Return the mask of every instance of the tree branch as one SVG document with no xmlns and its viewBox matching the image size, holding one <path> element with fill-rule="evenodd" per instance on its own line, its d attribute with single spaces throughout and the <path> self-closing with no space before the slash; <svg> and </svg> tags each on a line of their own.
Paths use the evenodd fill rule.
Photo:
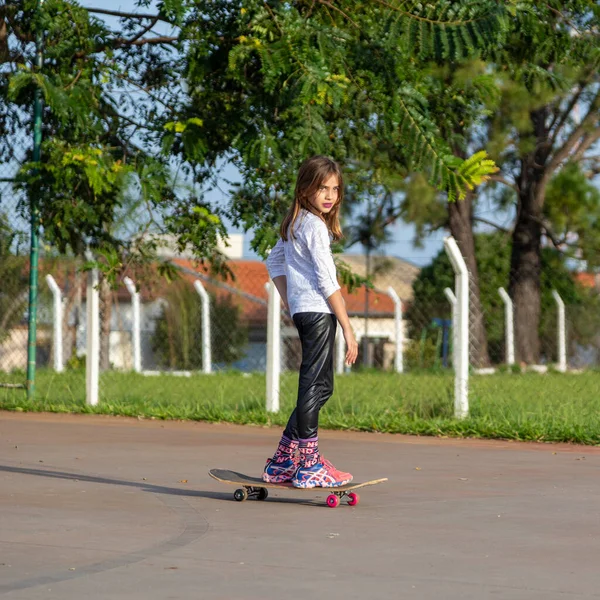
<svg viewBox="0 0 600 600">
<path fill-rule="evenodd" d="M 114 50 L 128 46 L 137 46 L 150 45 L 167 44 L 178 41 L 180 37 L 168 36 L 161 36 L 154 38 L 137 39 L 137 36 L 131 39 L 117 38 L 108 43 L 97 46 L 92 52 L 93 54 L 102 52 L 109 48 Z M 87 55 L 85 51 L 80 51 L 74 54 L 74 58 L 83 58 Z"/>
<path fill-rule="evenodd" d="M 518 193 L 520 193 L 520 188 L 516 182 L 512 182 L 501 175 L 495 174 L 497 175 L 491 175 L 488 177 L 488 181 L 492 181 L 500 183 L 512 188 Z"/>
<path fill-rule="evenodd" d="M 577 162 L 582 159 L 584 154 L 600 137 L 600 127 L 593 132 L 585 134 L 582 139 L 581 143 L 572 157 L 573 161 Z"/>
<path fill-rule="evenodd" d="M 557 16 L 573 29 L 577 34 L 581 35 L 581 32 L 573 22 L 561 12 L 550 5 L 550 3 L 546 3 L 546 7 L 553 13 Z"/>
<path fill-rule="evenodd" d="M 25 33 L 14 20 L 14 14 L 11 14 L 9 10 L 9 5 L 2 12 L 5 20 L 10 26 L 13 32 L 18 39 L 22 42 L 34 42 L 35 38 L 33 34 L 29 33 Z"/>
<path fill-rule="evenodd" d="M 174 112 L 174 106 L 169 104 L 160 98 L 153 94 L 151 90 L 148 88 L 122 74 L 117 74 L 116 76 L 123 81 L 135 87 L 141 91 L 148 95 L 149 98 L 165 107 L 166 109 L 172 113 Z"/>
<path fill-rule="evenodd" d="M 133 44 L 149 31 L 158 22 L 158 18 L 156 18 L 151 21 L 149 25 L 144 28 L 137 34 L 132 38 L 128 40 L 128 45 L 129 45 Z"/>
<path fill-rule="evenodd" d="M 329 7 L 334 10 L 342 14 L 352 25 L 358 29 L 360 29 L 359 25 L 347 14 L 342 10 L 330 2 L 326 0 L 318 0 L 320 4 L 322 4 Z M 311 9 L 312 11 L 312 6 Z"/>
<path fill-rule="evenodd" d="M 152 14 L 145 14 L 124 12 L 116 10 L 112 10 L 92 7 L 85 9 L 91 13 L 102 14 L 124 18 L 131 18 L 143 20 L 148 19 L 155 20 L 159 20 L 168 23 L 172 22 L 168 19 L 160 15 Z"/>
<path fill-rule="evenodd" d="M 568 243 L 566 237 L 560 238 L 555 234 L 552 227 L 547 219 L 543 218 L 539 218 L 535 216 L 530 214 L 529 217 L 532 220 L 542 226 L 547 237 L 549 238 L 556 249 L 562 252 L 564 245 L 574 247 L 576 246 Z"/>
<path fill-rule="evenodd" d="M 504 233 L 512 233 L 512 231 L 500 225 L 482 217 L 473 216 L 472 219 L 473 221 L 488 225 L 489 225 L 500 231 Z"/>
<path fill-rule="evenodd" d="M 131 45 L 139 46 L 149 44 L 161 44 L 174 42 L 179 40 L 179 36 L 162 36 L 154 38 L 148 38 L 136 40 L 133 41 L 121 38 L 115 39 L 116 48 Z"/>
<path fill-rule="evenodd" d="M 587 134 L 587 128 L 599 119 L 598 109 L 600 108 L 600 90 L 590 104 L 588 112 L 585 117 L 581 122 L 571 133 L 561 148 L 559 148 L 546 168 L 546 176 L 550 176 L 569 155 L 576 145 L 579 140 Z"/>
<path fill-rule="evenodd" d="M 562 114 L 558 123 L 555 128 L 550 141 L 550 147 L 553 147 L 556 141 L 561 130 L 568 118 L 573 109 L 574 109 L 589 81 L 578 84 L 580 85 L 579 89 L 572 97 L 570 102 L 568 106 Z M 549 130 L 555 125 L 554 121 L 550 124 Z"/>
</svg>

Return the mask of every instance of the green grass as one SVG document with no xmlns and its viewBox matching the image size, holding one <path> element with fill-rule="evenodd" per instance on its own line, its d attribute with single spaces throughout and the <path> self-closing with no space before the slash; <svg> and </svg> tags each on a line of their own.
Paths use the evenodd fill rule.
<svg viewBox="0 0 600 600">
<path fill-rule="evenodd" d="M 444 436 L 497 438 L 523 440 L 574 442 L 586 444 L 600 444 L 600 372 L 591 372 L 576 375 L 562 374 L 500 374 L 489 376 L 473 376 L 470 380 L 470 416 L 462 420 L 453 419 L 453 376 L 448 373 L 396 374 L 366 372 L 336 377 L 336 391 L 321 413 L 319 425 L 323 428 Z M 100 402 L 95 408 L 85 405 L 85 373 L 69 372 L 57 375 L 50 371 L 38 370 L 36 402 L 28 402 L 23 390 L 0 389 L 0 409 L 10 410 L 109 414 L 164 419 L 183 419 L 283 426 L 295 403 L 297 374 L 283 374 L 281 382 L 281 412 L 269 415 L 265 409 L 265 374 L 220 373 L 208 376 L 198 375 L 188 378 L 168 376 L 149 377 L 128 373 L 106 373 L 101 375 Z M 23 374 L 1 376 L 3 382 L 22 382 Z"/>
</svg>

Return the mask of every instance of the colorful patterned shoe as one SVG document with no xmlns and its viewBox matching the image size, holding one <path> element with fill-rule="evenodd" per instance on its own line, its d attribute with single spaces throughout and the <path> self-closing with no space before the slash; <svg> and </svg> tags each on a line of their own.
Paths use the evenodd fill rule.
<svg viewBox="0 0 600 600">
<path fill-rule="evenodd" d="M 340 479 L 346 482 L 344 485 L 351 482 L 354 476 L 347 472 L 343 472 L 334 467 L 332 463 L 321 455 L 319 460 L 326 468 L 331 470 L 334 474 L 335 478 L 339 480 Z"/>
<path fill-rule="evenodd" d="M 300 467 L 296 472 L 292 480 L 292 486 L 299 488 L 307 488 L 322 487 L 327 488 L 344 486 L 352 480 L 352 475 L 338 471 L 330 462 L 322 460 L 311 467 Z"/>
<path fill-rule="evenodd" d="M 262 477 L 263 481 L 270 483 L 282 483 L 291 481 L 295 473 L 299 467 L 298 459 L 295 456 L 294 458 L 285 460 L 284 462 L 277 463 L 271 458 L 267 459 L 264 471 Z"/>
</svg>

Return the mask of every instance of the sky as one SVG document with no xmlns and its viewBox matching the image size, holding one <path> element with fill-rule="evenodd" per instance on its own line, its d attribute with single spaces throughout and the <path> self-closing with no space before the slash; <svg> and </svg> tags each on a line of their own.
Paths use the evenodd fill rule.
<svg viewBox="0 0 600 600">
<path fill-rule="evenodd" d="M 443 247 L 443 240 L 447 233 L 442 231 L 429 236 L 424 242 L 422 248 L 415 248 L 413 241 L 415 236 L 415 227 L 409 224 L 400 221 L 390 229 L 390 242 L 383 247 L 382 252 L 389 256 L 394 256 L 410 262 L 419 266 L 423 266 L 429 263 Z M 120 10 L 126 12 L 137 12 L 152 13 L 152 7 L 145 8 L 137 11 L 134 0 L 80 0 L 81 5 L 85 7 L 94 7 L 112 10 Z M 206 194 L 206 199 L 212 203 L 227 203 L 227 186 L 223 183 L 218 190 L 214 190 Z M 239 174 L 232 165 L 226 165 L 223 171 L 223 177 L 235 182 Z M 256 258 L 250 248 L 250 234 L 246 234 L 244 253 L 244 258 Z M 346 251 L 353 253 L 362 253 L 361 246 L 355 245 Z M 241 233 L 241 231 L 231 227 L 229 233 Z"/>
</svg>

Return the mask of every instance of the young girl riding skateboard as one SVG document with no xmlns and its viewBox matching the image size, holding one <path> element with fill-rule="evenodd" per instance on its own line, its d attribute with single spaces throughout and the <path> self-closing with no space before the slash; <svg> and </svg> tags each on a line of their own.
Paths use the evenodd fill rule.
<svg viewBox="0 0 600 600">
<path fill-rule="evenodd" d="M 343 179 L 339 165 L 325 156 L 313 156 L 301 165 L 297 178 L 293 203 L 280 228 L 280 238 L 268 257 L 266 263 L 269 274 L 293 320 L 301 339 L 302 359 L 299 374 L 297 405 L 288 422 L 273 458 L 268 459 L 263 475 L 264 482 L 278 483 L 290 481 L 294 487 L 305 488 L 342 486 L 353 480 L 352 474 L 338 470 L 320 454 L 318 442 L 318 413 L 334 391 L 334 369 L 333 354 L 337 323 L 340 322 L 347 347 L 346 362 L 349 366 L 356 361 L 358 349 L 340 290 L 330 246 L 331 240 L 339 240 L 342 236 L 339 220 L 340 205 L 343 199 Z"/>
</svg>

